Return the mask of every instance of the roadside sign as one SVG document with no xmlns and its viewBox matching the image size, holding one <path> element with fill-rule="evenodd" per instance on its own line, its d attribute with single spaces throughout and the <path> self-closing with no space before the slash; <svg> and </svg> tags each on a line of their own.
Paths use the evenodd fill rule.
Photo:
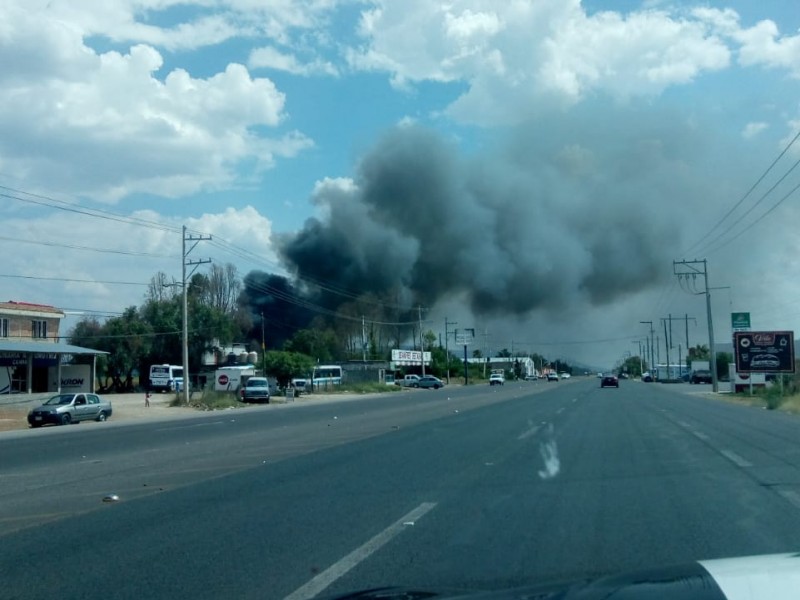
<svg viewBox="0 0 800 600">
<path fill-rule="evenodd" d="M 734 348 L 736 367 L 738 373 L 760 372 L 765 373 L 795 373 L 794 344 L 794 333 L 790 331 L 746 332 L 739 331 L 734 333 Z"/>
<path fill-rule="evenodd" d="M 749 331 L 751 326 L 750 313 L 748 312 L 732 312 L 731 315 L 731 324 L 733 332 L 740 331 Z"/>
<path fill-rule="evenodd" d="M 229 381 L 229 377 L 225 374 L 221 374 L 218 378 L 218 381 L 220 385 L 227 385 Z"/>
</svg>

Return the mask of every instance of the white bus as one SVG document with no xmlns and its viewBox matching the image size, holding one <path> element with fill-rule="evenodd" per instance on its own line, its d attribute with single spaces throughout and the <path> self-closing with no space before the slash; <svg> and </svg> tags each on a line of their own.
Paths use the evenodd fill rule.
<svg viewBox="0 0 800 600">
<path fill-rule="evenodd" d="M 324 389 L 329 386 L 341 384 L 343 379 L 343 370 L 341 366 L 337 365 L 319 365 L 313 368 L 312 383 L 315 389 L 319 387 Z"/>
<path fill-rule="evenodd" d="M 163 364 L 161 365 L 153 365 L 150 367 L 149 382 L 149 389 L 153 391 L 167 391 L 169 392 L 178 390 L 181 386 L 183 382 L 183 367 L 174 365 Z"/>
</svg>

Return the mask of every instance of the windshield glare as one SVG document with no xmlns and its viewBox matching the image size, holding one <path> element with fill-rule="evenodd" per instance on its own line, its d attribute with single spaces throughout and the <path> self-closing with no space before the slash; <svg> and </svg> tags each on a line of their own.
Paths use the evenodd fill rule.
<svg viewBox="0 0 800 600">
<path fill-rule="evenodd" d="M 51 398 L 44 403 L 46 405 L 63 405 L 68 404 L 73 400 L 74 395 L 70 394 L 61 394 L 63 395 L 58 395 Z"/>
</svg>

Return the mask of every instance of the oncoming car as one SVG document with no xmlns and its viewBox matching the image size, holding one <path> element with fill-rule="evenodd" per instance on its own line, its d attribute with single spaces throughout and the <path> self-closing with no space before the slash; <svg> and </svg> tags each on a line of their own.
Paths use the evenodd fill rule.
<svg viewBox="0 0 800 600">
<path fill-rule="evenodd" d="M 503 374 L 497 373 L 490 374 L 489 383 L 490 386 L 500 385 L 504 385 L 505 379 Z"/>
<path fill-rule="evenodd" d="M 65 425 L 86 420 L 106 421 L 112 414 L 112 407 L 110 402 L 95 394 L 85 393 L 68 393 L 55 395 L 41 405 L 33 409 L 28 413 L 27 420 L 30 426 L 35 428 L 47 424 Z"/>
<path fill-rule="evenodd" d="M 558 382 L 559 381 L 559 377 L 557 373 L 553 372 L 548 372 L 546 376 L 546 380 L 549 381 L 554 381 Z"/>
</svg>

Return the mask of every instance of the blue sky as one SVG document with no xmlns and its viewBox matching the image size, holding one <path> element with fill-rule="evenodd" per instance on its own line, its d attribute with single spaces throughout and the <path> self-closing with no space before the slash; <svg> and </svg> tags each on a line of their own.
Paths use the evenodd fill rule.
<svg viewBox="0 0 800 600">
<path fill-rule="evenodd" d="M 464 209 L 444 211 L 442 241 L 482 249 L 463 257 L 464 278 L 435 293 L 421 293 L 410 268 L 397 281 L 428 301 L 432 329 L 446 316 L 477 325 L 499 348 L 516 345 L 599 364 L 634 348 L 631 337 L 644 336 L 637 321 L 690 312 L 698 318 L 697 336 L 705 329 L 701 300 L 680 290 L 670 263 L 690 247 L 710 262 L 714 284 L 731 288 L 715 296 L 715 320 L 726 324 L 730 310 L 751 310 L 755 327 L 796 329 L 800 319 L 790 302 L 800 299 L 796 196 L 790 196 L 756 225 L 759 216 L 800 180 L 794 173 L 748 214 L 744 214 L 800 154 L 793 145 L 764 183 L 711 236 L 707 235 L 800 130 L 800 11 L 793 0 L 710 2 L 532 0 L 504 3 L 488 1 L 218 0 L 214 2 L 122 0 L 98 4 L 87 0 L 10 0 L 0 10 L 0 75 L 0 163 L 2 250 L 7 259 L 0 278 L 5 300 L 40 302 L 80 311 L 117 312 L 142 300 L 143 286 L 157 270 L 178 276 L 179 228 L 184 224 L 225 242 L 196 250 L 198 255 L 236 264 L 240 271 L 286 269 L 276 251 L 276 239 L 300 232 L 309 217 L 331 227 L 348 203 L 394 214 L 381 200 L 367 196 L 362 165 L 383 150 L 388 131 L 427 132 L 442 143 L 456 165 L 449 176 L 471 196 Z M 437 246 L 409 224 L 389 231 L 423 249 Z M 149 221 L 148 227 L 80 214 L 98 209 Z M 725 246 L 709 242 L 741 216 L 728 234 L 753 226 Z M 476 242 L 484 231 L 469 218 L 489 218 L 501 234 Z M 480 303 L 494 294 L 515 302 L 492 311 Z M 420 218 L 437 213 L 433 198 L 422 198 Z M 520 281 L 531 282 L 529 303 L 516 299 Z M 247 261 L 224 241 L 253 252 Z M 357 229 L 375 227 L 366 210 Z M 496 290 L 485 290 L 481 276 L 492 280 Z M 79 213 L 57 209 L 65 202 Z"/>
</svg>

